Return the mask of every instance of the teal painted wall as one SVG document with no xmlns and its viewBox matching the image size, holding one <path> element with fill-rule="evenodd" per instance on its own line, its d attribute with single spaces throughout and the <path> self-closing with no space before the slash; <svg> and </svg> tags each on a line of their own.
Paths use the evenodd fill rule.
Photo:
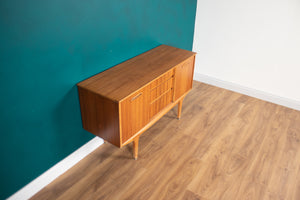
<svg viewBox="0 0 300 200">
<path fill-rule="evenodd" d="M 93 135 L 83 130 L 81 124 L 79 103 L 75 84 L 91 76 L 161 44 L 166 44 L 189 50 L 192 49 L 193 36 L 196 7 L 196 0 L 67 0 L 0 0 L 0 87 L 1 91 L 0 104 L 0 150 L 1 154 L 0 179 L 0 199 L 8 197 L 49 168 L 91 139 Z"/>
</svg>

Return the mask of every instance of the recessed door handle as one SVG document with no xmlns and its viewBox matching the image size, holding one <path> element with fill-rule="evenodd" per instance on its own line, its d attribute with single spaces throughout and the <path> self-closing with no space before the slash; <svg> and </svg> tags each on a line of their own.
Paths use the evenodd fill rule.
<svg viewBox="0 0 300 200">
<path fill-rule="evenodd" d="M 131 102 L 137 99 L 138 98 L 142 95 L 142 92 L 136 95 L 136 96 L 131 99 Z"/>
</svg>

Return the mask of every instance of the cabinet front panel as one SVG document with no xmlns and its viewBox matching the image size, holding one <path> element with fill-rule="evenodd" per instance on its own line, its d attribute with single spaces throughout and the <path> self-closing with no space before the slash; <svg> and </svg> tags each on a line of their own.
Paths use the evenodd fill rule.
<svg viewBox="0 0 300 200">
<path fill-rule="evenodd" d="M 122 141 L 123 144 L 125 142 L 133 136 L 142 128 L 149 122 L 149 87 L 145 87 L 127 98 L 123 101 L 122 101 L 120 106 L 121 116 Z"/>
<path fill-rule="evenodd" d="M 175 100 L 179 98 L 192 88 L 193 75 L 194 67 L 194 56 L 193 56 L 180 65 L 177 66 L 175 70 L 175 84 L 174 86 Z"/>
<path fill-rule="evenodd" d="M 157 99 L 155 101 L 151 102 L 150 107 L 150 119 L 162 110 L 169 104 L 172 102 L 173 93 L 173 89 L 171 88 L 167 91 Z"/>
<path fill-rule="evenodd" d="M 158 85 L 152 89 L 151 89 L 150 93 L 150 97 L 151 103 L 156 100 L 161 96 L 168 91 L 173 88 L 173 79 L 174 81 L 173 77 L 170 77 L 169 79 L 163 82 L 159 85 Z"/>
<path fill-rule="evenodd" d="M 150 83 L 150 89 L 152 90 L 156 88 L 158 86 L 165 82 L 171 78 L 175 77 L 174 76 L 174 70 L 172 70 L 174 69 L 170 70 L 162 75 L 162 76 L 154 80 Z"/>
</svg>

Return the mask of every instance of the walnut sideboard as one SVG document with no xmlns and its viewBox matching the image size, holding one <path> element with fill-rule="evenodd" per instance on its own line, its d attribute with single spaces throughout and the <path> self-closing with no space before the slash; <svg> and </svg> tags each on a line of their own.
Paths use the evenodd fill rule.
<svg viewBox="0 0 300 200">
<path fill-rule="evenodd" d="M 138 146 L 139 136 L 171 109 L 178 104 L 178 118 L 180 118 L 183 99 L 192 88 L 195 54 L 196 53 L 189 51 L 165 45 L 161 45 L 153 49 L 126 61 L 81 82 L 77 84 L 80 103 L 83 128 L 117 147 L 121 147 L 133 142 L 134 158 L 137 159 L 138 153 Z"/>
</svg>

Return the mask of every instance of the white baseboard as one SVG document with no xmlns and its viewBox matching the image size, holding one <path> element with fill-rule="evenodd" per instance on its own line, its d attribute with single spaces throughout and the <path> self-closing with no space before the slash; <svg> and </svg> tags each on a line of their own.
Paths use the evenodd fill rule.
<svg viewBox="0 0 300 200">
<path fill-rule="evenodd" d="M 226 89 L 236 92 L 240 93 L 253 97 L 277 104 L 294 109 L 300 111 L 300 102 L 290 99 L 282 97 L 265 92 L 251 88 L 246 87 L 244 86 L 229 82 L 218 79 L 205 75 L 195 72 L 194 76 L 194 80 L 198 81 L 212 85 Z"/>
<path fill-rule="evenodd" d="M 29 199 L 43 188 L 65 172 L 85 157 L 101 145 L 103 144 L 103 140 L 99 137 L 95 137 L 84 145 L 68 156 L 49 169 L 41 175 L 25 186 L 7 199 L 10 200 L 22 200 Z"/>
</svg>

